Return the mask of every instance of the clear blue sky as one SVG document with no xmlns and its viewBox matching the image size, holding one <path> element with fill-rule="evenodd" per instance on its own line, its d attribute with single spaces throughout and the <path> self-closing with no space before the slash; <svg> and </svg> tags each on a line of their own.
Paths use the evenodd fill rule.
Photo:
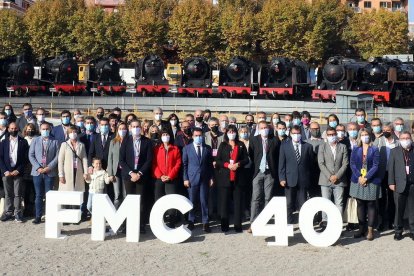
<svg viewBox="0 0 414 276">
<path fill-rule="evenodd" d="M 413 22 L 414 24 L 414 0 L 409 0 L 408 2 L 409 6 L 408 7 L 409 11 L 408 12 L 409 22 Z"/>
</svg>

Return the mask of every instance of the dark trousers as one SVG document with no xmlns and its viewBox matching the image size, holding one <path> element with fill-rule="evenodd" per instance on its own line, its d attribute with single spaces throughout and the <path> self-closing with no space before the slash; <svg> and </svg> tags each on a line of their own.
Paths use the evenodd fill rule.
<svg viewBox="0 0 414 276">
<path fill-rule="evenodd" d="M 396 233 L 403 233 L 403 222 L 405 209 L 407 205 L 407 207 L 410 232 L 414 234 L 414 184 L 409 184 L 407 183 L 406 187 L 403 193 L 399 193 L 395 192 L 394 194 L 395 206 L 395 213 L 394 228 Z"/>
<path fill-rule="evenodd" d="M 377 211 L 376 213 L 376 200 L 366 200 L 356 199 L 357 201 L 357 210 L 358 220 L 360 227 L 360 229 L 364 229 L 367 223 L 369 227 L 373 227 L 375 223 Z M 368 224 L 367 221 L 367 216 L 368 218 Z"/>
<path fill-rule="evenodd" d="M 21 203 L 23 199 L 23 180 L 21 176 L 10 176 L 8 177 L 3 177 L 3 181 L 5 193 L 5 208 L 4 213 L 8 214 L 9 215 L 17 215 L 17 214 L 21 215 L 22 210 L 22 206 Z"/>
<path fill-rule="evenodd" d="M 24 186 L 23 198 L 24 206 L 24 214 L 22 214 L 26 217 L 31 217 L 35 215 L 35 193 L 34 182 L 32 176 L 28 175 L 30 176 L 26 176 L 23 178 Z"/>
<path fill-rule="evenodd" d="M 218 207 L 219 197 L 220 195 L 218 191 L 217 185 L 213 185 L 212 187 L 209 187 L 208 205 L 209 215 L 210 218 L 215 219 L 219 214 L 219 205 Z M 218 170 L 216 169 L 214 169 L 214 175 L 213 179 L 214 183 L 217 183 L 218 175 Z"/>
<path fill-rule="evenodd" d="M 144 183 L 144 179 L 141 178 L 141 179 L 135 182 L 134 182 L 129 179 L 123 179 L 123 180 L 125 184 L 126 195 L 132 194 L 135 195 L 139 195 L 141 196 L 140 203 L 140 223 L 141 227 L 145 225 L 144 218 L 143 220 L 144 208 L 143 200 Z"/>
<path fill-rule="evenodd" d="M 177 181 L 175 180 L 170 182 L 164 183 L 166 182 L 161 181 L 161 179 L 156 179 L 154 185 L 154 202 L 155 202 L 159 199 L 165 195 L 174 194 L 178 193 L 177 192 Z M 175 221 L 177 212 L 173 209 L 169 209 L 166 213 L 165 220 L 170 222 L 174 222 Z"/>
<path fill-rule="evenodd" d="M 233 209 L 234 213 L 234 227 L 241 227 L 244 207 L 243 200 L 245 191 L 244 193 L 245 188 L 241 186 L 234 186 L 233 182 L 231 187 L 219 187 L 220 200 L 220 204 L 219 204 L 221 219 L 228 223 L 230 214 L 230 210 L 229 206 L 231 201 L 231 197 L 233 197 L 233 201 L 234 207 Z"/>
<path fill-rule="evenodd" d="M 208 201 L 209 187 L 208 183 L 200 183 L 196 185 L 192 184 L 191 184 L 190 188 L 188 188 L 189 197 L 194 206 L 200 202 L 201 207 L 202 219 L 202 223 L 205 224 L 209 222 L 208 211 Z M 189 213 L 189 221 L 194 223 L 195 219 L 195 214 L 194 207 Z"/>
<path fill-rule="evenodd" d="M 285 194 L 287 202 L 287 217 L 289 225 L 294 223 L 294 218 L 293 214 L 296 210 L 300 210 L 300 209 L 305 202 L 307 197 L 307 189 L 304 187 L 298 186 L 292 187 L 286 186 L 285 189 Z M 297 202 L 297 207 L 296 205 Z"/>
<path fill-rule="evenodd" d="M 382 197 L 378 201 L 378 207 L 379 215 L 381 218 L 381 224 L 385 227 L 387 227 L 387 225 L 391 224 L 395 218 L 395 211 L 394 196 L 393 191 L 389 190 L 388 179 L 388 172 L 384 177 L 381 184 L 382 193 Z"/>
</svg>

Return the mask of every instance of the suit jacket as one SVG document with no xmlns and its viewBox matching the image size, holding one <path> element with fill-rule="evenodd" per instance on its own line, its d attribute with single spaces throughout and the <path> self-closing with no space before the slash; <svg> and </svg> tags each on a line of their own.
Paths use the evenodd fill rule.
<svg viewBox="0 0 414 276">
<path fill-rule="evenodd" d="M 191 135 L 188 140 L 182 131 L 181 131 L 179 132 L 178 132 L 174 141 L 174 144 L 182 151 L 185 146 L 193 142 Z"/>
<path fill-rule="evenodd" d="M 19 129 L 19 133 L 21 133 L 26 125 L 28 124 L 28 122 L 25 116 L 23 115 L 19 117 L 16 121 L 16 123 Z M 37 120 L 35 116 L 33 114 L 32 121 L 36 127 L 37 124 Z"/>
<path fill-rule="evenodd" d="M 386 138 L 382 136 L 381 136 L 374 141 L 374 145 L 378 147 L 379 149 L 379 153 L 380 157 L 379 161 L 378 178 L 379 176 L 381 180 L 384 178 L 388 169 L 387 168 L 388 161 L 390 153 L 392 148 L 388 149 L 386 145 Z M 395 139 L 394 138 L 394 142 L 392 145 L 393 148 L 399 146 L 399 140 Z"/>
<path fill-rule="evenodd" d="M 110 143 L 109 151 L 108 154 L 108 158 L 107 171 L 110 177 L 111 176 L 116 176 L 118 170 L 119 164 L 119 159 L 120 153 L 121 143 L 113 141 L 115 140 L 113 138 Z"/>
<path fill-rule="evenodd" d="M 211 132 L 209 131 L 204 134 L 204 140 L 205 144 L 211 147 L 213 151 L 213 140 L 211 136 Z M 224 140 L 224 134 L 221 132 L 219 132 L 217 138 L 217 150 L 218 148 Z M 213 156 L 213 160 L 215 160 L 217 158 Z"/>
<path fill-rule="evenodd" d="M 184 181 L 189 180 L 191 186 L 208 185 L 213 176 L 213 165 L 212 152 L 211 147 L 205 144 L 202 145 L 202 155 L 200 159 L 199 159 L 197 154 L 193 142 L 184 147 L 182 156 L 183 162 L 183 177 Z"/>
<path fill-rule="evenodd" d="M 11 172 L 17 170 L 20 176 L 23 176 L 24 170 L 28 162 L 28 157 L 27 159 L 29 147 L 27 142 L 25 139 L 18 136 L 17 138 L 18 140 L 17 156 L 16 165 L 12 168 L 10 161 L 10 138 L 3 140 L 0 144 L 0 167 L 2 175 L 4 176 L 4 173 L 8 171 Z"/>
<path fill-rule="evenodd" d="M 151 172 L 153 156 L 153 148 L 152 143 L 150 139 L 143 136 L 140 137 L 141 142 L 140 151 L 137 169 L 135 170 L 134 142 L 132 136 L 129 136 L 124 139 L 120 149 L 119 163 L 122 168 L 122 177 L 125 179 L 130 179 L 129 173 L 132 172 L 136 173 L 140 172 L 142 173 L 142 177 L 147 178 L 151 177 Z"/>
<path fill-rule="evenodd" d="M 376 184 L 380 184 L 381 180 L 378 175 L 379 159 L 379 152 L 378 148 L 374 146 L 369 146 L 366 159 L 367 163 L 367 173 L 366 177 L 369 182 Z M 358 184 L 358 179 L 361 174 L 361 170 L 363 165 L 363 147 L 354 147 L 354 148 L 351 154 L 350 163 L 351 168 L 352 172 L 351 181 Z M 404 168 L 405 171 L 405 165 Z"/>
<path fill-rule="evenodd" d="M 307 140 L 311 138 L 311 136 L 310 125 L 308 128 L 304 128 L 303 124 L 302 126 L 301 124 L 301 130 L 302 140 Z"/>
<path fill-rule="evenodd" d="M 226 167 L 230 163 L 232 147 L 226 142 L 222 142 L 219 147 L 217 156 L 216 161 L 216 166 L 219 170 L 217 181 L 217 186 L 222 187 L 231 187 L 230 174 L 230 170 Z M 246 169 L 244 168 L 249 162 L 249 158 L 246 147 L 243 142 L 239 142 L 235 145 L 238 147 L 238 150 L 236 162 L 239 163 L 239 167 L 236 171 L 235 186 L 243 186 L 247 185 Z"/>
<path fill-rule="evenodd" d="M 320 170 L 319 185 L 324 186 L 328 186 L 332 184 L 329 180 L 331 175 L 336 175 L 338 178 L 336 185 L 344 187 L 348 184 L 348 181 L 346 173 L 349 161 L 347 149 L 345 145 L 337 143 L 335 151 L 335 160 L 331 149 L 329 143 L 325 142 L 319 147 L 318 156 L 318 162 Z"/>
<path fill-rule="evenodd" d="M 95 138 L 95 136 L 100 135 L 95 132 L 90 133 L 92 134 L 87 135 L 86 132 L 82 132 L 84 133 L 79 134 L 79 141 L 81 141 L 85 146 L 87 154 L 89 154 L 90 147 L 93 142 Z"/>
<path fill-rule="evenodd" d="M 62 125 L 58 125 L 52 128 L 50 136 L 55 140 L 58 141 L 59 145 L 66 141 L 67 139 L 65 133 L 64 126 Z M 68 125 L 71 126 L 75 126 L 72 124 Z"/>
<path fill-rule="evenodd" d="M 35 128 L 37 133 L 40 133 L 40 125 L 44 123 L 50 124 L 49 125 L 51 130 L 52 128 L 53 130 L 53 126 L 54 127 L 52 123 L 46 121 L 42 122 L 39 126 L 39 124 L 36 120 Z"/>
<path fill-rule="evenodd" d="M 403 149 L 401 146 L 397 146 L 397 147 L 391 150 L 390 155 L 388 162 L 388 181 L 389 185 L 393 185 L 392 184 L 396 185 L 396 192 L 399 193 L 403 193 L 406 187 L 407 181 L 406 177 L 405 162 L 403 151 Z"/>
<path fill-rule="evenodd" d="M 279 140 L 275 138 L 268 137 L 268 151 L 266 157 L 269 169 L 271 174 L 274 179 L 278 179 L 278 163 L 280 144 L 281 144 Z M 262 137 L 259 135 L 253 137 L 249 142 L 249 155 L 254 165 L 254 169 L 253 178 L 255 178 L 260 170 L 260 166 L 261 160 L 263 156 L 263 146 Z"/>
<path fill-rule="evenodd" d="M 43 139 L 41 136 L 34 138 L 30 146 L 29 151 L 29 159 L 32 166 L 31 175 L 33 176 L 37 176 L 41 175 L 37 172 L 38 169 L 43 167 L 42 163 L 43 151 Z M 58 155 L 59 151 L 59 145 L 57 141 L 49 138 L 46 145 L 46 166 L 50 168 L 50 172 L 47 174 L 49 177 L 53 177 L 57 176 Z"/>
<path fill-rule="evenodd" d="M 311 183 L 312 169 L 312 164 L 314 161 L 314 155 L 312 145 L 301 141 L 301 154 L 300 159 L 298 164 L 295 151 L 292 140 L 288 140 L 281 144 L 279 158 L 279 181 L 287 181 L 287 186 L 292 187 L 300 186 L 305 188 L 309 187 Z"/>
<path fill-rule="evenodd" d="M 105 143 L 103 147 L 102 145 L 102 141 L 101 134 L 95 134 L 91 143 L 89 147 L 88 158 L 88 166 L 91 167 L 92 165 L 92 159 L 96 157 L 101 159 L 102 161 L 102 168 L 106 170 L 108 163 L 108 159 L 109 149 L 111 141 L 114 137 L 114 134 L 110 132 L 107 136 L 106 142 Z"/>
</svg>

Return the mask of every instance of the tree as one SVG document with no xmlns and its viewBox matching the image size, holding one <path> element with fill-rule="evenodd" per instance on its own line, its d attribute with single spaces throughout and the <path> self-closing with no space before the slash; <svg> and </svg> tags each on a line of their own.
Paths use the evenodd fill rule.
<svg viewBox="0 0 414 276">
<path fill-rule="evenodd" d="M 123 19 L 123 24 L 126 35 L 126 52 L 129 60 L 135 60 L 143 57 L 148 54 L 161 54 L 163 45 L 167 41 L 168 23 L 168 18 L 170 15 L 171 11 L 176 4 L 176 0 L 127 0 L 124 7 L 121 11 Z"/>
<path fill-rule="evenodd" d="M 84 0 L 41 0 L 36 2 L 28 10 L 25 16 L 24 20 L 28 30 L 29 44 L 32 48 L 35 55 L 41 57 L 53 56 L 66 51 L 72 51 L 74 48 L 77 40 L 71 35 L 74 22 L 73 17 L 76 12 L 80 9 L 84 9 Z"/>
<path fill-rule="evenodd" d="M 26 29 L 22 17 L 15 12 L 10 10 L 1 10 L 0 13 L 0 58 L 4 58 L 9 56 L 13 56 L 23 52 L 28 49 L 27 40 Z"/>
<path fill-rule="evenodd" d="M 354 47 L 357 52 L 365 59 L 370 57 L 381 56 L 387 54 L 398 54 L 407 53 L 408 49 L 408 23 L 406 14 L 398 12 L 391 12 L 381 9 L 356 15 L 352 18 L 344 32 L 344 40 Z"/>
<path fill-rule="evenodd" d="M 203 56 L 212 59 L 216 50 L 219 48 L 219 29 L 217 8 L 212 5 L 212 3 L 202 0 L 182 0 L 174 9 L 169 21 L 169 30 L 168 37 L 173 40 L 178 45 L 180 58 L 183 59 L 194 56 Z"/>
</svg>

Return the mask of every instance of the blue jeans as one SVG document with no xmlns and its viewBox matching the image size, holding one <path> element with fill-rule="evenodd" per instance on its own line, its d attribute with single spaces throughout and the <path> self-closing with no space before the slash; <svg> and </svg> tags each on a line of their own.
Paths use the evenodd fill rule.
<svg viewBox="0 0 414 276">
<path fill-rule="evenodd" d="M 50 177 L 46 175 L 42 174 L 38 175 L 40 176 L 33 176 L 33 179 L 35 191 L 35 200 L 36 218 L 40 218 L 42 216 L 43 208 L 43 199 L 48 191 L 53 189 L 54 181 L 55 177 Z"/>
</svg>

